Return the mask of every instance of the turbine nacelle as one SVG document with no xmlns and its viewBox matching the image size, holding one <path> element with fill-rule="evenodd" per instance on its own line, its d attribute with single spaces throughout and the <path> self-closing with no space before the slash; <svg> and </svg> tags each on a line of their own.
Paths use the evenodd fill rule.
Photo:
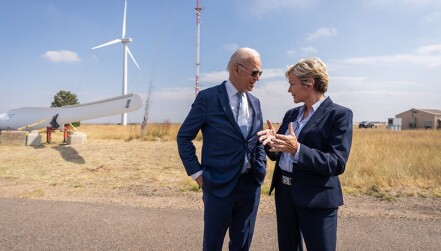
<svg viewBox="0 0 441 251">
<path fill-rule="evenodd" d="M 124 44 L 132 42 L 132 38 L 125 38 L 121 39 L 121 42 Z"/>
<path fill-rule="evenodd" d="M 131 42 L 132 42 L 132 38 L 127 38 L 125 37 L 126 33 L 126 18 L 127 4 L 127 0 L 125 0 L 124 3 L 124 13 L 123 20 L 122 33 L 121 38 L 115 39 L 113 40 L 98 46 L 92 48 L 92 49 L 96 49 L 122 42 L 124 48 L 123 65 L 123 89 L 122 93 L 123 95 L 127 94 L 127 53 L 129 56 L 133 61 L 139 70 L 140 68 L 132 54 L 127 44 Z M 127 125 L 127 115 L 125 112 L 122 116 L 122 120 L 121 124 L 123 125 Z"/>
</svg>

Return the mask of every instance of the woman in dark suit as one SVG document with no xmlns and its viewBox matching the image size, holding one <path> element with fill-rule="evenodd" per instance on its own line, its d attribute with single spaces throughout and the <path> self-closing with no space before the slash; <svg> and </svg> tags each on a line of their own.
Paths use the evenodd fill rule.
<svg viewBox="0 0 441 251">
<path fill-rule="evenodd" d="M 336 250 L 337 215 L 339 206 L 343 205 L 343 199 L 341 187 L 338 176 L 344 172 L 348 159 L 352 141 L 352 110 L 334 103 L 330 97 L 325 96 L 328 86 L 327 66 L 319 58 L 313 58 L 300 61 L 289 67 L 285 74 L 289 83 L 288 91 L 292 96 L 295 103 L 304 102 L 301 106 L 288 110 L 279 129 L 276 133 L 271 121 L 267 121 L 269 129 L 263 130 L 258 133 L 259 139 L 265 146 L 266 153 L 270 159 L 276 162 L 270 190 L 270 194 L 275 188 L 275 201 L 277 217 L 278 240 L 279 250 L 293 250 L 302 249 L 302 236 L 308 251 L 321 250 Z"/>
</svg>

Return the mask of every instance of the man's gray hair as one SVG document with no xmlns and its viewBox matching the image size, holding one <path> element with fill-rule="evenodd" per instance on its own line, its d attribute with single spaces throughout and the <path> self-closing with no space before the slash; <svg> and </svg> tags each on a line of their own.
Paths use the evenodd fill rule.
<svg viewBox="0 0 441 251">
<path fill-rule="evenodd" d="M 233 65 L 239 63 L 243 64 L 247 62 L 248 59 L 252 58 L 256 58 L 260 59 L 260 54 L 254 49 L 244 47 L 236 50 L 231 57 L 228 63 L 227 67 L 227 71 L 229 71 L 231 70 Z"/>
</svg>

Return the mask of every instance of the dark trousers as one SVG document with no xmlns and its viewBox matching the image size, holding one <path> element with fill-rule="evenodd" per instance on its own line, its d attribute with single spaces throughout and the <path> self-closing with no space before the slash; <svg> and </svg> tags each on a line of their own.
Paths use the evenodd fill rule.
<svg viewBox="0 0 441 251">
<path fill-rule="evenodd" d="M 336 251 L 337 216 L 338 208 L 307 208 L 296 206 L 293 202 L 291 191 L 292 187 L 281 182 L 281 176 L 275 188 L 275 200 L 277 219 L 278 243 L 280 251 L 303 250 L 302 241 L 303 236 L 307 251 Z"/>
<path fill-rule="evenodd" d="M 221 251 L 226 233 L 228 228 L 230 240 L 229 245 L 229 250 L 249 250 L 253 235 L 260 196 L 260 187 L 251 173 L 241 175 L 238 183 L 232 192 L 228 196 L 221 198 L 215 196 L 207 192 L 203 191 L 204 209 L 204 229 L 203 250 L 208 251 Z"/>
</svg>

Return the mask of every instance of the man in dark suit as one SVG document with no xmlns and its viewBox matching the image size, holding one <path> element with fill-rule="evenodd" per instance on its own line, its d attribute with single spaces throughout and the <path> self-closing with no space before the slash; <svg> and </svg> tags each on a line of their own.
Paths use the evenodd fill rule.
<svg viewBox="0 0 441 251">
<path fill-rule="evenodd" d="M 295 103 L 303 102 L 303 105 L 290 110 L 285 115 L 281 125 L 276 135 L 272 122 L 268 121 L 269 129 L 258 132 L 259 140 L 263 142 L 269 158 L 276 161 L 270 192 L 275 188 L 275 200 L 277 217 L 278 237 L 279 250 L 302 250 L 302 236 L 308 251 L 336 250 L 337 218 L 338 207 L 343 204 L 342 190 L 338 176 L 343 173 L 349 156 L 352 140 L 352 110 L 336 104 L 330 98 L 325 96 L 328 85 L 328 77 L 326 65 L 318 58 L 300 60 L 297 64 L 290 66 L 285 74 L 289 82 L 288 92 L 292 95 Z"/>
<path fill-rule="evenodd" d="M 249 93 L 262 73 L 259 52 L 249 48 L 240 48 L 231 57 L 227 67 L 229 74 L 229 79 L 221 84 L 199 92 L 188 115 L 179 130 L 177 140 L 179 154 L 188 175 L 192 177 L 203 190 L 204 214 L 204 229 L 203 250 L 210 251 L 221 250 L 227 229 L 229 229 L 230 242 L 229 246 L 230 250 L 249 250 L 252 239 L 260 196 L 260 188 L 266 173 L 266 155 L 262 143 L 258 141 L 257 132 L 263 129 L 263 123 L 260 104 L 259 100 Z M 203 139 L 201 162 L 197 158 L 192 141 L 201 130 Z"/>
</svg>

